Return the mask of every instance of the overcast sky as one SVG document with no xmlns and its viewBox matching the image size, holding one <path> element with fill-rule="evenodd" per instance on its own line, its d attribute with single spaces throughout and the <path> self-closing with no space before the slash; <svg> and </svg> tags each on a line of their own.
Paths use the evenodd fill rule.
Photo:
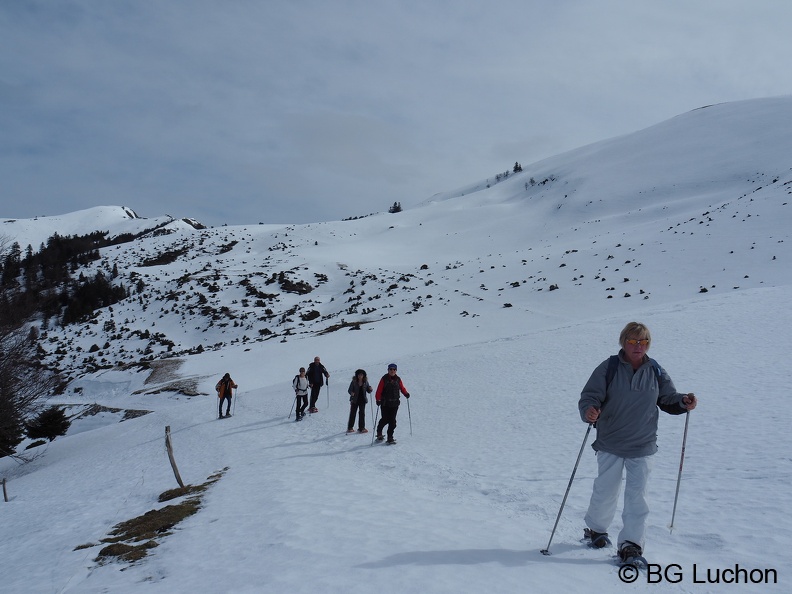
<svg viewBox="0 0 792 594">
<path fill-rule="evenodd" d="M 1 0 L 0 9 L 0 218 L 59 214 L 98 205 L 125 205 L 146 216 L 194 217 L 207 224 L 300 223 L 337 219 L 383 211 L 396 200 L 406 208 L 439 193 L 506 171 L 517 161 L 524 165 L 596 141 L 632 132 L 707 104 L 792 93 L 792 3 L 787 0 L 399 0 Z"/>
</svg>

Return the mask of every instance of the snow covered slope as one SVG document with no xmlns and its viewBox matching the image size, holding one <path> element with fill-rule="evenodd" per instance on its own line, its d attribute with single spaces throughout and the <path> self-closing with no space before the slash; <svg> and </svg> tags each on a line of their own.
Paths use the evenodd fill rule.
<svg viewBox="0 0 792 594">
<path fill-rule="evenodd" d="M 53 322 L 42 332 L 44 349 L 75 379 L 56 403 L 153 412 L 120 422 L 110 416 L 29 452 L 43 454 L 25 466 L 0 458 L 11 501 L 1 503 L 3 583 L 9 592 L 603 592 L 781 592 L 789 589 L 792 522 L 789 518 L 790 438 L 785 414 L 786 354 L 792 342 L 789 194 L 792 190 L 792 98 L 780 98 L 710 106 L 640 131 L 536 163 L 497 182 L 485 180 L 403 212 L 321 224 L 183 229 L 104 249 L 87 273 L 117 268 L 132 296 L 80 324 L 62 328 Z M 596 462 L 587 446 L 548 558 L 538 552 L 545 547 L 586 428 L 577 415 L 576 398 L 594 367 L 617 349 L 618 331 L 635 318 L 653 329 L 652 352 L 682 390 L 696 392 L 701 404 L 692 415 L 675 529 L 669 532 L 685 417 L 663 417 L 651 487 L 652 509 L 646 553 L 670 578 L 624 585 L 605 551 L 591 551 L 578 544 Z M 163 445 L 165 427 L 170 425 L 181 475 L 194 485 L 221 471 L 223 475 L 203 496 L 202 509 L 180 524 L 137 564 L 94 562 L 113 525 L 164 505 L 156 497 L 176 485 Z M 371 434 L 347 435 L 347 384 L 358 366 L 376 381 L 393 360 L 413 398 L 399 410 L 396 447 L 371 445 Z M 293 423 L 291 378 L 318 354 L 332 374 L 315 416 Z M 239 384 L 232 419 L 217 420 L 213 383 L 227 370 Z M 764 577 L 776 570 L 779 583 L 714 583 L 737 565 Z M 176 255 L 170 264 L 150 264 L 165 254 Z"/>
</svg>

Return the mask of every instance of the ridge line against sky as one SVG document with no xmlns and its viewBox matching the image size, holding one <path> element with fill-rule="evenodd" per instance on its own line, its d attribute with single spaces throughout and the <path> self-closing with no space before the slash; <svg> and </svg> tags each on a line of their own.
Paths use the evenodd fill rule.
<svg viewBox="0 0 792 594">
<path fill-rule="evenodd" d="M 786 64 L 792 45 L 786 26 L 792 5 L 781 0 L 705 0 L 698 3 L 607 0 L 597 2 L 497 0 L 484 6 L 435 0 L 370 3 L 359 1 L 268 3 L 236 0 L 223 3 L 183 0 L 145 4 L 131 1 L 67 0 L 56 3 L 25 1 L 0 4 L 0 173 L 4 218 L 53 215 L 105 204 L 124 204 L 144 216 L 191 216 L 206 224 L 305 223 L 383 212 L 396 200 L 409 207 L 438 193 L 506 171 L 517 161 L 525 165 L 586 144 L 639 130 L 703 105 L 791 93 L 792 73 Z"/>
</svg>

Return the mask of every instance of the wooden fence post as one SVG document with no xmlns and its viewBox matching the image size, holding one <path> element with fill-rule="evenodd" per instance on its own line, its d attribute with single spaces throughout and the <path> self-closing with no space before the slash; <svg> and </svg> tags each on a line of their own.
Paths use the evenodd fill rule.
<svg viewBox="0 0 792 594">
<path fill-rule="evenodd" d="M 176 479 L 180 487 L 184 488 L 185 486 L 181 478 L 174 458 L 172 445 L 171 442 L 170 430 L 170 426 L 166 426 L 165 433 L 166 443 L 166 447 L 171 465 Z"/>
</svg>

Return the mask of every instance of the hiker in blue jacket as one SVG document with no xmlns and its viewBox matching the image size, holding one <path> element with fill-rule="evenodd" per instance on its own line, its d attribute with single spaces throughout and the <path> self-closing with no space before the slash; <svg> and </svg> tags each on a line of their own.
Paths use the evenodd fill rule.
<svg viewBox="0 0 792 594">
<path fill-rule="evenodd" d="M 645 528 L 649 510 L 647 499 L 647 484 L 653 456 L 657 450 L 658 408 L 669 414 L 682 414 L 695 409 L 697 402 L 695 395 L 678 393 L 668 373 L 646 355 L 651 343 L 651 336 L 648 328 L 641 323 L 631 322 L 621 332 L 619 342 L 622 347 L 619 354 L 601 363 L 594 371 L 582 391 L 578 406 L 582 420 L 588 423 L 596 423 L 597 437 L 592 446 L 597 453 L 598 471 L 585 520 L 586 526 L 584 533 L 594 547 L 603 547 L 610 543 L 607 532 L 615 515 L 623 474 L 626 470 L 623 515 L 623 526 L 617 541 L 619 555 L 623 559 L 642 555 L 645 539 Z"/>
</svg>

